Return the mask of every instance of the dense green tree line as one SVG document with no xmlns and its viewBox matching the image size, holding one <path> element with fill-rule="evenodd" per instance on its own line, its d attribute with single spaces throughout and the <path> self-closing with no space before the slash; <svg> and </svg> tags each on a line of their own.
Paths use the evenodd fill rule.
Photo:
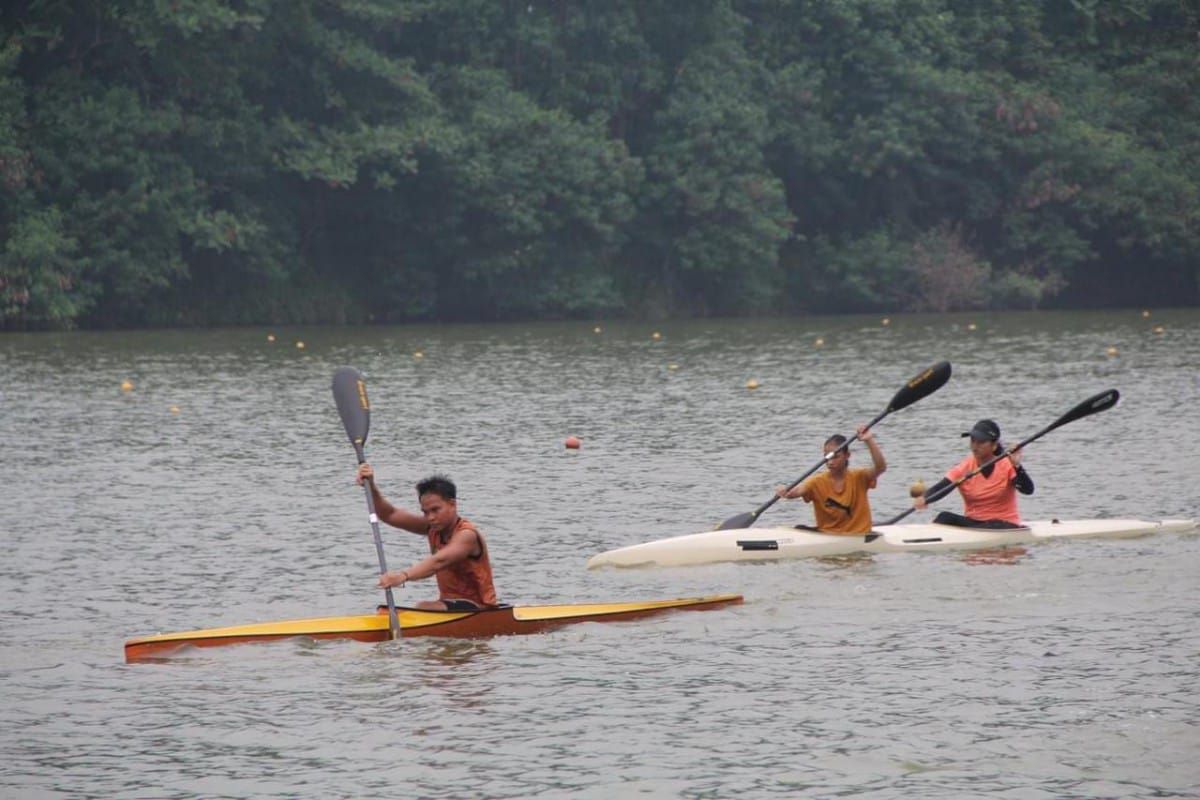
<svg viewBox="0 0 1200 800">
<path fill-rule="evenodd" d="M 1200 301 L 1200 6 L 1187 0 L 216 0 L 12 0 L 0 13 L 0 328 L 46 327 L 920 310 L 1098 304 L 1192 304 Z"/>
</svg>

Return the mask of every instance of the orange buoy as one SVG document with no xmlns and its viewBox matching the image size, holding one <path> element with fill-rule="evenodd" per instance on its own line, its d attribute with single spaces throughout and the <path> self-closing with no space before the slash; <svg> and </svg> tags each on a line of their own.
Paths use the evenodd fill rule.
<svg viewBox="0 0 1200 800">
<path fill-rule="evenodd" d="M 752 390 L 759 388 L 759 384 L 758 380 L 754 378 L 750 378 L 746 383 L 745 386 L 747 389 Z"/>
<path fill-rule="evenodd" d="M 571 435 L 565 439 L 564 444 L 567 449 L 579 449 L 581 445 L 581 441 L 579 437 Z"/>
<path fill-rule="evenodd" d="M 126 393 L 130 392 L 134 389 L 134 385 L 130 380 L 126 380 L 122 382 L 120 387 L 121 391 Z"/>
</svg>

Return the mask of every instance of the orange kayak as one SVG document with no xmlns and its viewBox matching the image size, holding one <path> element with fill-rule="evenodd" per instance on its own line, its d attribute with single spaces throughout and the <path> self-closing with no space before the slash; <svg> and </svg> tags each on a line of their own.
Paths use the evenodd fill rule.
<svg viewBox="0 0 1200 800">
<path fill-rule="evenodd" d="M 474 638 L 537 633 L 566 625 L 583 622 L 606 622 L 632 620 L 676 610 L 707 610 L 743 602 L 742 595 L 725 594 L 702 597 L 634 602 L 531 606 L 509 606 L 477 611 L 431 611 L 409 608 L 397 608 L 403 637 L 428 636 Z M 367 615 L 315 618 L 244 625 L 147 636 L 130 639 L 125 644 L 126 663 L 156 659 L 186 647 L 209 647 L 301 637 L 313 639 L 349 639 L 366 642 L 381 642 L 389 639 L 389 624 L 386 607 L 380 607 L 377 613 Z"/>
</svg>

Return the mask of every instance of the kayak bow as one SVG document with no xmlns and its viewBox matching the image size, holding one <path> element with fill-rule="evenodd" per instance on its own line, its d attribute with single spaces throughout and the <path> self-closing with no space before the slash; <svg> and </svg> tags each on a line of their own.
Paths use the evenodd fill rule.
<svg viewBox="0 0 1200 800">
<path fill-rule="evenodd" d="M 623 621 L 651 616 L 674 610 L 708 610 L 742 602 L 742 595 L 725 594 L 702 597 L 636 602 L 503 607 L 478 611 L 431 611 L 409 608 L 397 608 L 403 637 L 426 636 L 474 638 L 537 633 L 573 623 Z M 148 636 L 131 639 L 124 644 L 126 663 L 156 659 L 184 647 L 207 647 L 299 637 L 315 639 L 350 639 L 365 642 L 387 641 L 390 637 L 387 607 L 382 605 L 376 614 L 280 621 Z"/>
<path fill-rule="evenodd" d="M 587 568 L 677 566 L 746 561 L 771 561 L 843 555 L 860 552 L 891 552 L 968 550 L 1028 544 L 1055 539 L 1093 538 L 1132 538 L 1163 532 L 1191 532 L 1197 527 L 1193 520 L 1176 519 L 1153 522 L 1131 519 L 1054 520 L 1028 521 L 1024 527 L 1013 529 L 988 529 L 951 526 L 932 523 L 876 526 L 870 535 L 844 535 L 823 533 L 809 529 L 784 527 L 709 531 L 658 540 L 611 550 L 593 556 L 587 563 Z"/>
</svg>

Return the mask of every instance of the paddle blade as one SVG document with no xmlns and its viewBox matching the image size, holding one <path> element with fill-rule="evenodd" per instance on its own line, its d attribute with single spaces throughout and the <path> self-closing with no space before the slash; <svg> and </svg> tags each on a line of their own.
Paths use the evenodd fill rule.
<svg viewBox="0 0 1200 800">
<path fill-rule="evenodd" d="M 351 367 L 343 367 L 335 371 L 332 384 L 332 389 L 340 416 L 350 441 L 360 450 L 365 444 L 369 427 L 369 405 L 364 378 L 358 370 Z"/>
<path fill-rule="evenodd" d="M 1045 433 L 1071 422 L 1111 408 L 1116 405 L 1119 398 L 1119 392 L 1115 389 L 1111 389 L 1094 396 L 1084 401 L 1065 414 L 1045 429 Z"/>
<path fill-rule="evenodd" d="M 908 381 L 893 397 L 887 409 L 889 413 L 902 409 L 933 393 L 942 387 L 951 378 L 951 364 L 947 361 L 942 361 L 926 369 Z"/>
<path fill-rule="evenodd" d="M 757 519 L 757 515 L 752 512 L 746 512 L 730 518 L 721 523 L 715 530 L 731 530 L 748 528 L 752 526 Z"/>
</svg>

